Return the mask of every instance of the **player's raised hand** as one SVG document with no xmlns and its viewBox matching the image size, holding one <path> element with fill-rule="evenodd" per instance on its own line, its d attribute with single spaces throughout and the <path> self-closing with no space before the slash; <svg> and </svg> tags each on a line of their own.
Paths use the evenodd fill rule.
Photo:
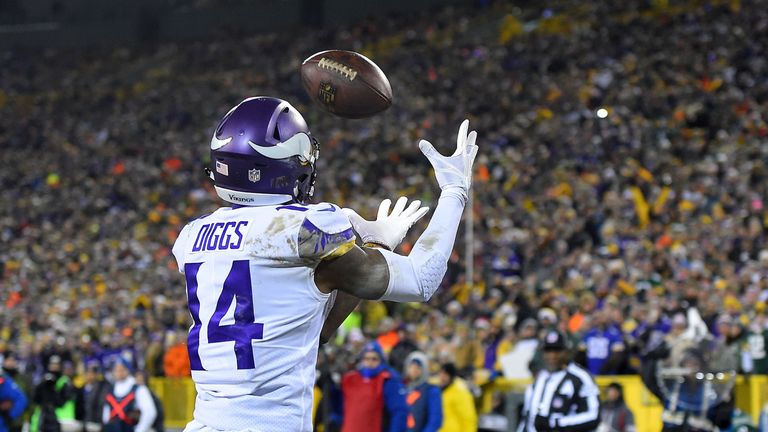
<svg viewBox="0 0 768 432">
<path fill-rule="evenodd" d="M 400 197 L 396 202 L 394 207 L 390 213 L 391 199 L 385 199 L 380 204 L 376 221 L 369 221 L 363 218 L 352 209 L 348 208 L 342 209 L 349 219 L 354 229 L 365 243 L 371 243 L 383 246 L 389 250 L 394 250 L 404 238 L 409 228 L 425 215 L 429 211 L 429 207 L 421 207 L 420 200 L 413 200 L 406 209 L 408 198 Z"/>
<path fill-rule="evenodd" d="M 450 156 L 443 156 L 434 148 L 432 144 L 425 140 L 419 141 L 419 147 L 422 152 L 430 162 L 434 169 L 437 181 L 442 190 L 453 189 L 459 192 L 466 199 L 471 184 L 472 176 L 472 167 L 478 149 L 475 144 L 477 135 L 476 131 L 468 132 L 469 120 L 465 119 L 461 125 L 458 134 L 456 151 Z"/>
</svg>

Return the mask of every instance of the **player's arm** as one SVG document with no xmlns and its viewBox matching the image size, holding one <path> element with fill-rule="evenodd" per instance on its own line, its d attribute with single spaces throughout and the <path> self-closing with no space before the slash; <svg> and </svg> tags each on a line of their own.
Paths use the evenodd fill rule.
<svg viewBox="0 0 768 432">
<path fill-rule="evenodd" d="M 343 291 L 337 291 L 334 303 L 324 322 L 320 336 L 320 343 L 324 344 L 328 342 L 339 327 L 354 310 L 360 302 L 360 299 Z"/>
<path fill-rule="evenodd" d="M 319 289 L 324 292 L 330 292 L 335 289 L 359 299 L 376 300 L 381 299 L 386 291 L 389 278 L 389 269 L 386 261 L 379 250 L 367 247 L 360 247 L 355 245 L 342 256 L 322 261 L 317 267 L 315 275 L 315 281 Z"/>
<path fill-rule="evenodd" d="M 350 209 L 336 212 L 337 206 L 327 204 L 331 207 L 308 212 L 299 234 L 299 250 L 302 257 L 319 261 L 316 267 L 314 281 L 321 292 L 328 293 L 338 290 L 358 298 L 369 299 L 379 299 L 385 291 L 388 274 L 388 268 L 385 260 L 375 248 L 391 250 L 401 243 L 410 227 L 428 212 L 429 207 L 421 207 L 420 200 L 415 200 L 406 207 L 408 199 L 400 196 L 390 213 L 391 200 L 387 199 L 383 200 L 379 207 L 377 219 L 373 221 L 366 221 Z M 350 306 L 350 299 L 342 300 L 342 304 L 333 315 L 339 315 Z M 362 248 L 355 245 L 355 230 L 365 244 Z"/>
<path fill-rule="evenodd" d="M 460 128 L 455 153 L 449 157 L 441 156 L 430 143 L 422 140 L 418 145 L 435 169 L 435 174 L 442 191 L 433 217 L 407 257 L 384 249 L 362 248 L 355 246 L 342 255 L 323 262 L 317 269 L 316 278 L 326 279 L 326 283 L 356 297 L 367 299 L 377 299 L 404 302 L 429 300 L 440 284 L 447 268 L 447 261 L 451 253 L 471 183 L 471 169 L 477 151 L 475 131 L 467 133 L 469 123 L 465 119 Z M 384 230 L 372 230 L 369 222 L 350 212 L 350 222 L 364 241 L 387 245 L 388 232 Z M 391 232 L 397 233 L 398 226 L 393 224 Z"/>
<path fill-rule="evenodd" d="M 335 275 L 345 275 L 355 283 L 372 273 L 364 272 L 356 276 L 351 276 L 360 268 L 365 268 L 365 249 L 341 247 L 341 253 L 333 253 L 327 258 L 319 263 L 315 273 L 315 283 L 322 292 L 335 292 L 335 297 L 331 298 L 332 306 L 325 319 L 320 337 L 320 344 L 327 343 L 341 324 L 360 302 L 360 298 L 349 293 L 353 291 L 360 295 L 367 295 L 367 298 L 378 299 L 386 291 L 383 284 L 367 283 L 361 288 L 349 287 L 343 288 L 339 286 L 345 282 Z M 346 209 L 345 213 L 360 227 L 366 227 L 362 232 L 379 234 L 364 236 L 369 246 L 380 248 L 392 249 L 400 244 L 409 228 L 429 211 L 429 207 L 420 207 L 420 200 L 414 200 L 406 209 L 407 198 L 401 196 L 390 213 L 391 200 L 385 198 L 380 205 L 376 221 L 365 221 L 352 210 Z M 380 258 L 378 268 L 372 272 L 380 280 L 384 281 L 388 274 L 388 269 L 384 260 Z M 338 256 L 351 253 L 350 257 L 339 261 Z M 363 292 L 365 287 L 374 288 L 369 292 Z M 350 223 L 347 219 L 346 224 Z"/>
</svg>

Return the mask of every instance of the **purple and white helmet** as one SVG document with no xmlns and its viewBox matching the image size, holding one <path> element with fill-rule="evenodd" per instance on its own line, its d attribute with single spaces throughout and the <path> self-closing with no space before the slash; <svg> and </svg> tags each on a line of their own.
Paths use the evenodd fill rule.
<svg viewBox="0 0 768 432">
<path fill-rule="evenodd" d="M 316 173 L 315 165 L 319 152 L 319 145 L 311 135 L 303 116 L 285 100 L 269 97 L 253 97 L 244 100 L 228 112 L 217 127 L 211 142 L 211 163 L 210 176 L 214 181 L 216 191 L 220 198 L 233 204 L 246 205 L 271 205 L 293 202 L 303 203 L 312 198 Z"/>
</svg>

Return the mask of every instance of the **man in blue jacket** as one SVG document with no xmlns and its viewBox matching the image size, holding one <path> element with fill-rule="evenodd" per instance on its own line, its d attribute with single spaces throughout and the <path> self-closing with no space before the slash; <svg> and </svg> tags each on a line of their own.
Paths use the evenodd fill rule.
<svg viewBox="0 0 768 432">
<path fill-rule="evenodd" d="M 21 390 L 11 378 L 5 375 L 0 374 L 0 432 L 7 432 L 11 423 L 23 413 L 27 406 L 28 402 L 27 398 Z"/>
<path fill-rule="evenodd" d="M 405 363 L 405 373 L 407 380 L 408 395 L 406 399 L 409 407 L 409 413 L 407 421 L 408 432 L 437 432 L 442 425 L 442 396 L 440 388 L 427 382 L 429 374 L 428 358 L 423 352 L 415 351 L 407 356 Z"/>
</svg>

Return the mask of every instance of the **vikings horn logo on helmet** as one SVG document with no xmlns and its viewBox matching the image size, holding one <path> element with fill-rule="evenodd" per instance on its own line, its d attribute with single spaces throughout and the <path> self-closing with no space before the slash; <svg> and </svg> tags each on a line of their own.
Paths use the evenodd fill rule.
<svg viewBox="0 0 768 432">
<path fill-rule="evenodd" d="M 314 157 L 311 139 L 306 133 L 300 132 L 285 141 L 272 146 L 262 146 L 257 144 L 252 141 L 248 141 L 248 144 L 256 151 L 262 155 L 274 159 L 281 159 L 293 156 L 299 156 L 303 162 L 314 162 Z"/>
</svg>

